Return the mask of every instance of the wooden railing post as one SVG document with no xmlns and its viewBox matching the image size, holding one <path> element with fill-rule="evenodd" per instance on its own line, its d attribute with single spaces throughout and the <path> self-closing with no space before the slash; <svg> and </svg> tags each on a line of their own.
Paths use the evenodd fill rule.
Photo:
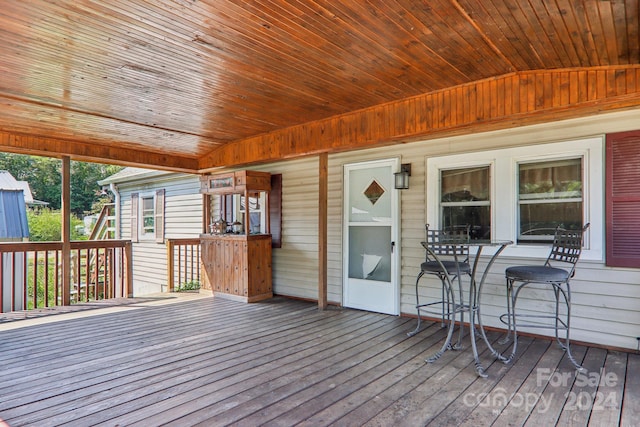
<svg viewBox="0 0 640 427">
<path fill-rule="evenodd" d="M 167 292 L 174 292 L 174 248 L 175 242 L 171 239 L 167 239 Z"/>
<path fill-rule="evenodd" d="M 319 157 L 319 179 L 318 202 L 318 308 L 324 311 L 327 307 L 327 280 L 328 282 L 327 271 L 328 267 L 327 262 L 327 245 L 328 221 L 327 217 L 328 209 L 328 153 L 321 153 Z"/>
<path fill-rule="evenodd" d="M 61 231 L 62 245 L 62 262 L 63 266 L 62 271 L 63 284 L 62 293 L 62 305 L 70 305 L 71 299 L 70 293 L 71 287 L 71 261 L 70 222 L 70 158 L 67 156 L 62 156 L 62 214 L 61 212 L 62 219 Z"/>
<path fill-rule="evenodd" d="M 133 297 L 132 287 L 133 285 L 133 268 L 132 245 L 132 241 L 127 241 L 124 247 L 125 251 L 126 265 L 126 273 L 125 294 L 127 298 Z"/>
</svg>

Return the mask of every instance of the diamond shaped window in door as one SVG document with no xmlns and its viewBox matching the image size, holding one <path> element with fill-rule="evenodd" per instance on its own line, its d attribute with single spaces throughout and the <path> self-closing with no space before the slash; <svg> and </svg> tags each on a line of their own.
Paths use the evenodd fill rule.
<svg viewBox="0 0 640 427">
<path fill-rule="evenodd" d="M 369 186 L 365 189 L 364 194 L 367 199 L 374 205 L 378 201 L 385 191 L 381 185 L 374 179 Z"/>
</svg>

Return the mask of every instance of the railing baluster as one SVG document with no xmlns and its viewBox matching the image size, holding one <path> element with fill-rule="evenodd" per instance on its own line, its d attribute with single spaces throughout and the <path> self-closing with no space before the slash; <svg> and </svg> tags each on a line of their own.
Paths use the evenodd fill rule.
<svg viewBox="0 0 640 427">
<path fill-rule="evenodd" d="M 200 284 L 200 238 L 186 238 L 184 239 L 167 239 L 167 281 L 168 287 L 167 292 L 172 292 L 174 289 L 174 284 L 176 280 L 181 284 L 197 281 Z"/>
<path fill-rule="evenodd" d="M 55 275 L 54 279 L 55 285 L 54 291 L 55 305 L 60 305 L 59 297 L 60 295 L 59 289 L 60 285 L 60 267 L 59 252 L 56 248 L 55 253 Z"/>
<path fill-rule="evenodd" d="M 182 258 L 181 254 L 183 245 L 177 244 L 177 259 L 178 271 L 177 276 L 178 280 L 178 284 L 179 288 L 180 286 L 183 282 L 182 281 Z"/>
<path fill-rule="evenodd" d="M 50 251 L 46 250 L 44 252 L 45 256 L 44 261 L 44 280 L 43 284 L 44 292 L 44 303 L 45 307 L 49 307 L 49 295 L 48 297 L 49 285 L 48 283 L 49 277 L 48 267 L 49 263 L 49 252 Z"/>
<path fill-rule="evenodd" d="M 9 310 L 25 310 L 60 305 L 62 281 L 60 265 L 62 242 L 1 242 L 0 247 L 0 313 Z M 73 302 L 88 301 L 95 299 L 113 298 L 119 296 L 126 297 L 130 296 L 132 273 L 131 242 L 124 240 L 106 240 L 102 241 L 71 241 L 71 252 L 75 259 L 76 264 L 72 266 L 72 272 L 75 297 Z"/>
<path fill-rule="evenodd" d="M 190 249 L 190 276 L 191 280 L 193 280 L 194 274 L 194 247 L 195 246 L 191 245 Z"/>
<path fill-rule="evenodd" d="M 27 298 L 28 294 L 27 289 L 27 283 L 28 261 L 28 252 L 23 250 L 22 255 L 23 260 L 22 264 L 23 274 L 21 279 L 22 305 L 22 309 L 25 310 L 27 309 L 27 303 L 28 299 Z"/>
<path fill-rule="evenodd" d="M 91 262 L 90 250 L 86 249 L 79 249 L 78 252 L 83 255 L 79 258 L 80 260 L 84 259 L 84 269 L 81 281 L 80 279 L 81 286 L 84 286 L 84 295 L 83 299 L 86 303 L 88 296 L 90 292 L 91 276 L 91 271 L 92 267 Z"/>
<path fill-rule="evenodd" d="M 15 288 L 16 276 L 15 269 L 16 271 L 16 266 L 15 253 L 11 254 L 12 265 L 10 275 L 11 279 L 10 283 L 11 307 L 11 311 L 15 311 L 15 301 L 16 295 Z"/>
<path fill-rule="evenodd" d="M 34 251 L 33 272 L 33 309 L 39 308 L 37 306 L 38 303 L 37 292 L 38 262 L 38 251 Z"/>
</svg>

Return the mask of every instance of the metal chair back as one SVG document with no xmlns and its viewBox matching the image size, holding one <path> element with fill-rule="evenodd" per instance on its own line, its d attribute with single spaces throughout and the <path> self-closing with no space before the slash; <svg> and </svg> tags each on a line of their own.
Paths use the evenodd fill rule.
<svg viewBox="0 0 640 427">
<path fill-rule="evenodd" d="M 469 256 L 469 245 L 464 244 L 470 242 L 470 225 L 464 228 L 448 229 L 430 229 L 428 224 L 426 224 L 426 241 L 422 243 L 425 248 L 429 247 L 435 255 L 440 258 L 457 258 L 459 262 L 468 262 Z M 426 251 L 426 261 L 434 261 L 430 258 L 429 251 Z"/>
<path fill-rule="evenodd" d="M 555 232 L 553 244 L 549 255 L 544 266 L 549 266 L 558 267 L 558 264 L 570 269 L 569 277 L 573 276 L 576 265 L 581 255 L 585 233 L 589 227 L 589 222 L 582 229 L 578 230 L 568 230 L 558 227 Z"/>
</svg>

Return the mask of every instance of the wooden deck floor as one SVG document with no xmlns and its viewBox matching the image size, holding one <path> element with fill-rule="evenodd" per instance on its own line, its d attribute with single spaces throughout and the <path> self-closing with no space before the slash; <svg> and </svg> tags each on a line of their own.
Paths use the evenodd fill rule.
<svg viewBox="0 0 640 427">
<path fill-rule="evenodd" d="M 129 304 L 26 320 L 0 319 L 0 421 L 10 425 L 128 426 L 253 425 L 289 426 L 356 425 L 384 426 L 455 425 L 483 426 L 530 425 L 638 425 L 640 418 L 640 355 L 575 346 L 574 353 L 590 373 L 578 376 L 555 343 L 540 339 L 523 338 L 519 359 L 507 366 L 482 353 L 489 378 L 476 377 L 470 349 L 448 352 L 433 365 L 424 362 L 445 336 L 443 330 L 431 323 L 415 337 L 406 337 L 416 320 L 337 308 L 321 312 L 314 304 L 279 298 L 251 305 L 201 296 L 188 298 L 133 300 Z M 498 333 L 490 333 L 490 338 L 497 341 Z"/>
</svg>

